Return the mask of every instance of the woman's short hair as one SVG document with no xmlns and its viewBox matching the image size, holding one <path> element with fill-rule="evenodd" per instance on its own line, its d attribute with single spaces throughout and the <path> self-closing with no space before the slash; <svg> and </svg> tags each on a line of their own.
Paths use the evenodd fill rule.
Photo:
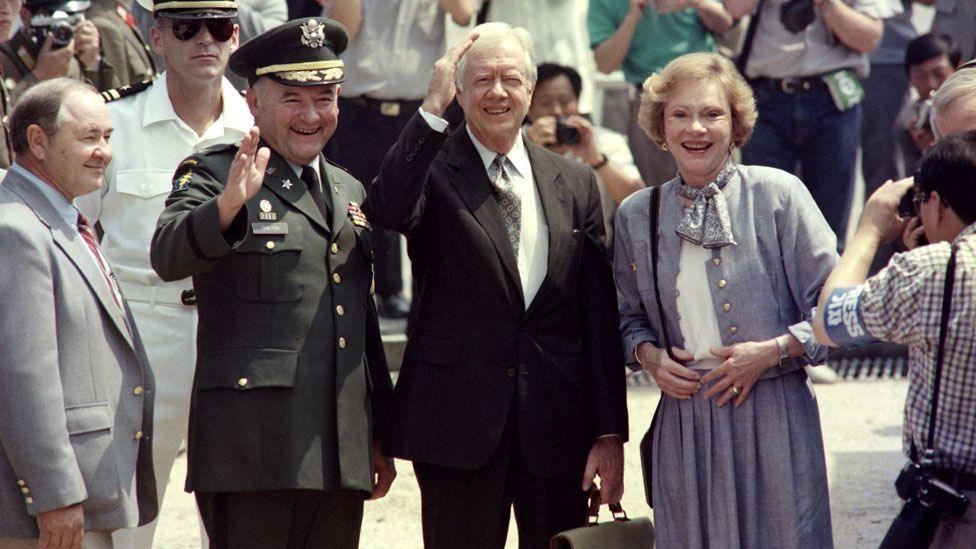
<svg viewBox="0 0 976 549">
<path fill-rule="evenodd" d="M 731 113 L 732 144 L 742 146 L 751 136 L 757 117 L 754 95 L 750 86 L 740 74 L 731 61 L 719 54 L 702 52 L 682 55 L 668 63 L 662 71 L 651 75 L 644 83 L 637 124 L 659 147 L 665 143 L 664 120 L 664 108 L 671 95 L 678 86 L 684 81 L 715 82 L 725 91 Z"/>
<path fill-rule="evenodd" d="M 22 95 L 9 117 L 10 139 L 12 149 L 17 154 L 21 154 L 30 149 L 27 134 L 29 126 L 34 125 L 39 126 L 45 135 L 52 136 L 58 132 L 60 119 L 61 107 L 65 98 L 70 94 L 79 91 L 86 91 L 97 93 L 96 89 L 89 84 L 81 81 L 64 77 L 60 77 L 41 82 L 33 86 Z"/>
</svg>

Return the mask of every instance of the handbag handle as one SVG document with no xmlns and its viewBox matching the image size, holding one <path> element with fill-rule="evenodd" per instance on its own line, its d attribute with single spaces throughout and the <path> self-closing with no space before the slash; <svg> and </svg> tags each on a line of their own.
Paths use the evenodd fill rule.
<svg viewBox="0 0 976 549">
<path fill-rule="evenodd" d="M 649 227 L 651 243 L 651 263 L 655 298 L 658 311 L 662 335 L 664 342 L 666 352 L 671 359 L 679 364 L 685 364 L 685 361 L 680 360 L 674 355 L 668 332 L 665 318 L 663 312 L 663 306 L 659 290 L 658 275 L 658 235 L 660 200 L 660 187 L 653 187 L 650 194 L 649 217 Z"/>
<path fill-rule="evenodd" d="M 599 513 L 601 505 L 600 501 L 601 493 L 599 489 L 594 486 L 588 493 L 589 503 L 587 518 L 587 526 L 596 526 L 599 522 Z M 613 516 L 614 520 L 622 522 L 631 520 L 627 516 L 620 503 L 610 503 L 608 506 Z"/>
</svg>

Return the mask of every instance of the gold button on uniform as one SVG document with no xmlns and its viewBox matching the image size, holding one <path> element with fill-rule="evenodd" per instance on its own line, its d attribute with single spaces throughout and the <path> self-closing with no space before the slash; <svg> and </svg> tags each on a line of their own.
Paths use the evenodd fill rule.
<svg viewBox="0 0 976 549">
<path fill-rule="evenodd" d="M 26 495 L 27 494 L 29 494 L 30 490 L 26 487 L 21 487 L 21 492 Z"/>
<path fill-rule="evenodd" d="M 18 486 L 22 487 L 26 486 L 25 480 L 19 479 L 17 481 Z"/>
<path fill-rule="evenodd" d="M 137 396 L 143 394 L 145 389 L 141 386 L 136 386 L 133 390 L 133 394 Z"/>
<path fill-rule="evenodd" d="M 134 435 L 134 439 L 136 440 L 140 440 L 143 436 L 143 432 L 141 431 L 137 431 Z"/>
<path fill-rule="evenodd" d="M 637 264 L 635 263 L 631 263 L 631 267 L 632 271 L 636 272 L 637 270 Z"/>
<path fill-rule="evenodd" d="M 266 248 L 270 250 L 275 248 L 275 242 L 273 241 L 268 241 L 266 244 Z"/>
<path fill-rule="evenodd" d="M 720 279 L 722 280 L 719 280 L 718 285 L 719 288 L 723 288 L 726 287 L 727 283 L 728 282 L 724 279 Z"/>
<path fill-rule="evenodd" d="M 343 316 L 344 314 L 344 307 L 341 305 L 337 305 L 336 308 L 336 312 L 338 316 Z"/>
<path fill-rule="evenodd" d="M 25 503 L 29 505 L 33 504 L 34 501 L 33 498 L 28 496 L 28 497 L 25 498 Z"/>
<path fill-rule="evenodd" d="M 727 312 L 730 311 L 731 307 L 731 304 L 727 302 L 723 306 L 723 310 Z"/>
<path fill-rule="evenodd" d="M 338 344 L 339 348 L 344 349 L 346 346 L 346 339 L 343 337 L 339 337 L 338 340 Z"/>
<path fill-rule="evenodd" d="M 339 247 L 337 243 L 332 243 L 330 249 L 331 254 L 336 255 L 339 251 Z"/>
<path fill-rule="evenodd" d="M 737 327 L 733 326 L 730 329 L 730 333 L 734 335 L 735 334 L 737 333 Z"/>
<path fill-rule="evenodd" d="M 341 282 L 341 278 L 339 274 L 340 273 L 335 272 L 332 277 L 334 282 L 337 284 L 338 284 Z"/>
<path fill-rule="evenodd" d="M 714 258 L 713 257 L 712 262 L 715 266 L 719 266 L 721 263 L 721 259 L 719 258 Z"/>
<path fill-rule="evenodd" d="M 245 387 L 248 383 L 248 379 L 249 378 L 243 377 L 239 379 L 237 383 L 239 387 Z"/>
</svg>

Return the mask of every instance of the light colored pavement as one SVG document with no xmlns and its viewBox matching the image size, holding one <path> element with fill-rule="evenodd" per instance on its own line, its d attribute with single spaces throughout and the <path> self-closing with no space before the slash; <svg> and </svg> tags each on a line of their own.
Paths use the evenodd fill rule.
<svg viewBox="0 0 976 549">
<path fill-rule="evenodd" d="M 829 386 L 817 385 L 816 392 L 819 400 L 827 454 L 835 545 L 840 549 L 876 547 L 901 504 L 894 492 L 893 481 L 905 460 L 900 452 L 902 411 L 907 385 L 905 380 L 879 380 L 873 381 L 844 382 Z M 390 494 L 383 500 L 367 503 L 362 535 L 362 547 L 372 549 L 412 549 L 421 547 L 419 493 L 410 463 L 397 461 L 399 476 Z M 185 474 L 185 459 L 181 457 L 176 463 L 164 504 L 155 547 L 162 549 L 187 549 L 200 547 L 193 496 L 182 491 Z M 649 511 L 644 502 L 637 445 L 647 427 L 660 394 L 654 386 L 635 386 L 628 389 L 631 443 L 626 444 L 626 490 L 623 502 L 631 516 L 646 515 Z M 514 523 L 509 533 L 509 547 L 516 547 Z"/>
</svg>

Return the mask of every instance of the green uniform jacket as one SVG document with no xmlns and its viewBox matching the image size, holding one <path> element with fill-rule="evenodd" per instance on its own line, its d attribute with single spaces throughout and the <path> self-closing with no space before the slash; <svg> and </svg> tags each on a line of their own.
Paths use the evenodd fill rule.
<svg viewBox="0 0 976 549">
<path fill-rule="evenodd" d="M 87 15 L 99 31 L 101 48 L 103 57 L 113 68 L 120 85 L 125 86 L 153 79 L 156 75 L 156 67 L 146 40 L 139 30 L 134 17 L 122 3 L 115 0 L 94 0 Z"/>
<path fill-rule="evenodd" d="M 373 257 L 369 227 L 358 207 L 365 195 L 362 185 L 345 172 L 319 159 L 324 186 L 331 190 L 333 223 L 328 226 L 305 186 L 284 159 L 273 151 L 262 187 L 237 216 L 226 233 L 219 232 L 216 202 L 238 146 L 224 145 L 202 151 L 184 161 L 174 174 L 174 189 L 158 222 L 151 246 L 151 264 L 164 281 L 193 277 L 199 315 L 198 355 L 190 409 L 187 490 L 209 492 L 294 489 L 371 491 L 370 447 L 372 439 L 381 437 L 392 386 L 371 294 Z"/>
<path fill-rule="evenodd" d="M 33 71 L 36 63 L 36 59 L 24 31 L 20 30 L 15 33 L 13 37 L 0 48 L 0 67 L 4 80 L 10 79 L 10 85 L 5 87 L 10 91 L 8 99 L 11 105 L 16 105 L 18 98 L 29 88 L 39 82 Z M 92 70 L 85 69 L 76 58 L 70 59 L 66 76 L 78 80 L 90 83 L 99 91 L 104 91 L 119 87 L 119 82 L 114 68 L 104 55 L 99 64 Z"/>
</svg>

